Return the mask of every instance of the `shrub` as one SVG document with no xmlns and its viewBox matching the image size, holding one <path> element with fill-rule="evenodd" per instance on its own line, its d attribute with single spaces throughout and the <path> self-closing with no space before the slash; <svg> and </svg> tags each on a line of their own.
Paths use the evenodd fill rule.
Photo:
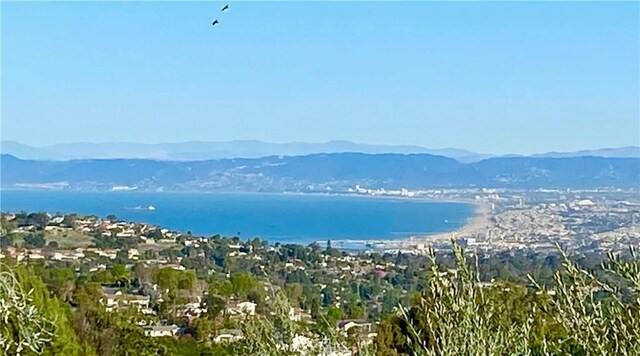
<svg viewBox="0 0 640 356">
<path fill-rule="evenodd" d="M 522 286 L 505 283 L 479 283 L 477 263 L 468 263 L 463 249 L 454 243 L 453 249 L 456 259 L 456 268 L 444 271 L 440 268 L 434 252 L 430 251 L 431 266 L 426 291 L 416 298 L 409 308 L 400 307 L 400 314 L 382 323 L 376 340 L 379 354 L 409 354 L 432 355 L 574 354 L 587 355 L 596 354 L 635 355 L 640 353 L 640 264 L 635 249 L 631 249 L 628 258 L 624 259 L 619 255 L 609 254 L 608 259 L 597 273 L 579 268 L 562 249 L 563 268 L 555 274 L 553 287 L 547 290 L 530 277 L 531 286 Z"/>
<path fill-rule="evenodd" d="M 33 290 L 25 291 L 12 270 L 5 265 L 0 264 L 0 349 L 6 353 L 19 355 L 27 350 L 37 353 L 41 352 L 45 346 L 49 344 L 54 333 L 54 324 L 34 305 L 32 296 Z"/>
</svg>

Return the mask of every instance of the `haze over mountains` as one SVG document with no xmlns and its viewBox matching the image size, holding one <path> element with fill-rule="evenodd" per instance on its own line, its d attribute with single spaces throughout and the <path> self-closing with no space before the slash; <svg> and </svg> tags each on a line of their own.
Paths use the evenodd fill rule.
<svg viewBox="0 0 640 356">
<path fill-rule="evenodd" d="M 152 144 L 122 143 L 83 143 L 61 144 L 43 147 L 33 147 L 9 141 L 2 141 L 2 188 L 8 189 L 41 187 L 86 190 L 109 190 L 119 186 L 134 187 L 141 190 L 208 191 L 310 191 L 343 190 L 358 184 L 374 187 L 399 188 L 458 187 L 501 187 L 524 188 L 553 187 L 637 187 L 640 181 L 640 148 L 632 147 L 563 153 L 551 153 L 528 156 L 512 156 L 494 157 L 456 148 L 430 149 L 418 146 L 393 146 L 360 144 L 346 141 L 332 141 L 324 143 L 310 143 L 298 142 L 282 144 L 255 141 L 195 142 Z"/>
<path fill-rule="evenodd" d="M 640 180 L 640 158 L 570 157 L 560 158 L 538 157 L 508 157 L 492 158 L 470 163 L 463 163 L 451 158 L 426 154 L 387 154 L 334 153 L 299 156 L 274 156 L 259 158 L 227 159 L 181 162 L 138 159 L 101 159 L 58 161 L 44 161 L 22 160 L 10 155 L 2 155 L 0 163 L 1 185 L 4 189 L 57 188 L 79 190 L 121 190 L 132 189 L 156 191 L 251 191 L 340 192 L 357 184 L 375 188 L 430 188 L 439 187 L 462 188 L 468 187 L 543 188 L 584 188 L 607 187 L 638 188 Z"/>
<path fill-rule="evenodd" d="M 463 149 L 453 148 L 432 149 L 414 145 L 380 145 L 364 144 L 338 140 L 321 143 L 298 142 L 284 143 L 273 143 L 253 140 L 243 141 L 207 142 L 190 142 L 147 144 L 124 142 L 86 143 L 69 143 L 35 147 L 12 141 L 2 141 L 0 147 L 1 153 L 29 160 L 109 159 L 113 158 L 188 161 L 234 158 L 257 158 L 271 156 L 297 156 L 324 153 L 339 153 L 352 152 L 372 154 L 394 153 L 399 154 L 429 154 L 453 158 L 461 162 L 476 162 L 496 155 L 478 153 Z M 573 152 L 555 152 L 532 155 L 532 157 L 575 157 L 584 156 L 607 157 L 640 157 L 640 147 L 622 147 Z"/>
</svg>

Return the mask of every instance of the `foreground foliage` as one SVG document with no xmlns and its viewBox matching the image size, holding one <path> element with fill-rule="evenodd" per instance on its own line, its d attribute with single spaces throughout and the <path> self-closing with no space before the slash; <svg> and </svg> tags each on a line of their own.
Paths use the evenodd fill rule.
<svg viewBox="0 0 640 356">
<path fill-rule="evenodd" d="M 34 266 L 0 264 L 0 354 L 93 355 L 359 355 L 544 355 L 548 354 L 599 355 L 638 355 L 640 350 L 640 261 L 633 248 L 623 256 L 612 254 L 597 268 L 589 270 L 580 267 L 561 250 L 561 268 L 553 274 L 552 283 L 540 283 L 529 275 L 529 284 L 501 281 L 481 282 L 482 268 L 475 256 L 469 257 L 462 248 L 453 244 L 454 263 L 444 263 L 431 251 L 427 270 L 422 272 L 422 292 L 414 295 L 406 307 L 402 305 L 376 326 L 377 336 L 372 345 L 357 335 L 343 335 L 334 327 L 341 316 L 330 317 L 340 309 L 330 308 L 326 314 L 320 313 L 311 325 L 289 319 L 289 311 L 304 300 L 304 290 L 294 283 L 287 288 L 272 287 L 262 296 L 250 296 L 257 282 L 248 275 L 237 275 L 219 286 L 209 284 L 208 315 L 187 326 L 195 331 L 190 338 L 148 338 L 134 322 L 141 316 L 119 312 L 108 313 L 100 301 L 102 295 L 101 284 L 76 278 L 64 269 L 42 272 Z M 212 330 L 220 327 L 224 303 L 214 292 L 233 293 L 255 299 L 266 299 L 260 312 L 239 321 L 238 326 L 245 338 L 230 344 L 216 344 L 211 341 Z M 159 272 L 148 277 L 168 288 L 194 289 L 197 280 L 189 273 Z M 123 270 L 118 280 L 129 280 L 128 270 Z M 169 305 L 179 305 L 177 294 Z M 42 283 L 45 275 L 49 283 Z"/>
<path fill-rule="evenodd" d="M 594 354 L 625 355 L 640 355 L 640 263 L 633 248 L 625 259 L 611 253 L 597 272 L 580 269 L 563 251 L 563 268 L 554 275 L 554 285 L 550 288 L 541 287 L 532 277 L 530 286 L 517 285 L 501 282 L 481 283 L 478 277 L 477 263 L 469 263 L 460 247 L 454 245 L 456 268 L 445 271 L 439 270 L 435 255 L 431 253 L 432 265 L 428 278 L 428 289 L 414 300 L 409 308 L 401 307 L 398 315 L 380 324 L 376 345 L 379 355 L 411 354 L 416 355 L 498 355 L 511 354 L 526 355 L 561 354 L 590 355 Z"/>
<path fill-rule="evenodd" d="M 43 353 L 47 355 L 66 354 L 79 354 L 88 355 L 92 354 L 78 338 L 71 326 L 70 319 L 71 312 L 67 305 L 56 298 L 51 296 L 49 291 L 40 278 L 34 275 L 23 266 L 15 266 L 11 268 L 0 263 L 0 353 L 15 354 Z"/>
</svg>

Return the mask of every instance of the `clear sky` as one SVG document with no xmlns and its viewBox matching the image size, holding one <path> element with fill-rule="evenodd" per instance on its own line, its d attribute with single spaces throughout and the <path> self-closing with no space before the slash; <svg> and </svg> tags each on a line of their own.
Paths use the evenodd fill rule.
<svg viewBox="0 0 640 356">
<path fill-rule="evenodd" d="M 397 3 L 361 2 L 232 2 L 229 13 L 219 13 L 224 2 L 117 2 L 9 3 L 2 0 L 2 139 L 37 145 L 83 141 L 175 142 L 179 141 L 256 139 L 275 142 L 345 140 L 378 144 L 414 144 L 432 148 L 455 147 L 490 153 L 526 153 L 640 145 L 640 6 L 638 2 L 450 3 L 419 2 Z M 210 25 L 215 17 L 221 22 L 216 28 Z"/>
</svg>

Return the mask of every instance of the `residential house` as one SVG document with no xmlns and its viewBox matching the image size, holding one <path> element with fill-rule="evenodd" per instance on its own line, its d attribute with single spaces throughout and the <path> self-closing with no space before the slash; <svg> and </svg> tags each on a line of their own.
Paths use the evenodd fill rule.
<svg viewBox="0 0 640 356">
<path fill-rule="evenodd" d="M 363 319 L 351 319 L 349 320 L 343 320 L 339 322 L 337 326 L 341 330 L 346 333 L 351 329 L 354 328 L 365 331 L 369 332 L 369 331 L 373 330 L 373 325 L 367 321 Z"/>
<path fill-rule="evenodd" d="M 144 326 L 143 328 L 145 336 L 150 337 L 173 337 L 177 335 L 179 330 L 179 327 L 175 325 L 159 326 Z"/>
<path fill-rule="evenodd" d="M 249 315 L 255 315 L 255 311 L 257 304 L 249 301 L 245 302 L 238 302 L 232 301 L 228 303 L 226 313 L 232 316 Z"/>
<path fill-rule="evenodd" d="M 128 259 L 134 260 L 138 260 L 140 254 L 138 250 L 133 248 L 132 248 L 127 251 L 128 253 Z"/>
<path fill-rule="evenodd" d="M 234 342 L 242 339 L 243 337 L 242 331 L 238 329 L 222 329 L 219 333 L 214 339 L 214 342 L 218 343 L 227 342 Z"/>
<path fill-rule="evenodd" d="M 354 335 L 358 338 L 364 342 L 369 343 L 373 341 L 378 334 L 374 331 L 373 324 L 366 321 L 362 319 L 353 319 L 351 320 L 343 320 L 338 323 L 338 329 L 345 335 Z"/>
<path fill-rule="evenodd" d="M 116 288 L 112 288 L 102 287 L 104 297 L 103 302 L 107 311 L 109 312 L 119 308 L 128 308 L 132 307 L 144 314 L 151 314 L 154 312 L 149 308 L 150 300 L 149 296 L 126 294 Z"/>
</svg>

